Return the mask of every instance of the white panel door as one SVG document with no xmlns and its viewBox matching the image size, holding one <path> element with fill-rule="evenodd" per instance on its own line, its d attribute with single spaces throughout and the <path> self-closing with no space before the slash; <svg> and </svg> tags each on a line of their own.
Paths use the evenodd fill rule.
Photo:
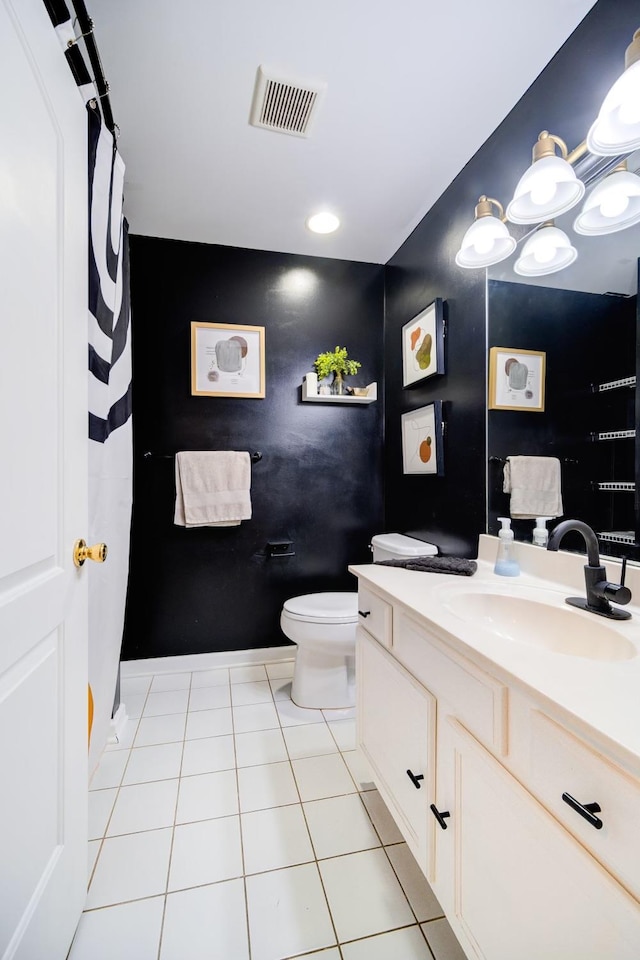
<svg viewBox="0 0 640 960">
<path fill-rule="evenodd" d="M 84 901 L 86 886 L 87 783 L 86 568 L 77 571 L 72 562 L 73 540 L 87 535 L 86 273 L 86 120 L 82 103 L 41 0 L 0 0 L 0 408 L 0 771 L 0 957 L 4 960 L 64 960 Z"/>
</svg>

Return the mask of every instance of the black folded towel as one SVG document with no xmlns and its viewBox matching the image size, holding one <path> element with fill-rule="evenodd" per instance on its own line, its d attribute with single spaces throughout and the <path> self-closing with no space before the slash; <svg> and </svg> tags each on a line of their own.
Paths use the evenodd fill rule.
<svg viewBox="0 0 640 960">
<path fill-rule="evenodd" d="M 379 565 L 385 565 L 419 571 L 440 573 L 464 576 L 472 576 L 477 570 L 477 562 L 463 558 L 427 556 L 419 556 L 406 559 L 397 559 L 374 561 Z"/>
</svg>

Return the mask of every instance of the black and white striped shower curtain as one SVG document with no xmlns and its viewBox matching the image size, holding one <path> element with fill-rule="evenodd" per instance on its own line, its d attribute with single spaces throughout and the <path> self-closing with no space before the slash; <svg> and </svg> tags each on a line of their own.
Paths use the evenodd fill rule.
<svg viewBox="0 0 640 960">
<path fill-rule="evenodd" d="M 89 677 L 95 702 L 92 744 L 96 757 L 90 756 L 90 770 L 97 761 L 107 738 L 118 677 L 127 585 L 132 495 L 131 347 L 128 244 L 127 224 L 123 214 L 124 164 L 116 148 L 113 136 L 104 125 L 98 111 L 88 106 L 89 204 L 89 358 L 89 534 L 92 542 L 106 542 L 109 550 L 108 562 L 92 569 L 89 590 Z"/>
<path fill-rule="evenodd" d="M 118 701 L 119 662 L 123 631 L 128 572 L 132 493 L 131 357 L 128 243 L 127 226 L 123 211 L 124 164 L 118 152 L 115 139 L 101 118 L 100 100 L 76 38 L 76 28 L 65 0 L 43 0 L 80 93 L 78 107 L 86 104 L 88 122 L 89 308 L 88 312 L 89 440 L 89 543 L 104 542 L 109 546 L 107 563 L 91 566 L 89 581 L 89 680 L 94 702 L 93 724 L 88 769 L 93 771 L 111 731 L 110 723 L 114 706 Z"/>
<path fill-rule="evenodd" d="M 128 226 L 123 216 L 123 196 L 124 164 L 115 146 L 113 135 L 104 127 L 98 111 L 89 107 L 89 210 L 90 232 L 89 267 L 89 436 L 92 441 L 105 445 L 113 433 L 127 422 L 131 415 L 131 373 Z"/>
<path fill-rule="evenodd" d="M 111 716 L 119 704 L 119 674 L 129 562 L 129 544 L 133 480 L 131 414 L 131 339 L 127 224 L 123 213 L 124 165 L 112 133 L 102 120 L 100 99 L 76 38 L 77 23 L 71 17 L 66 0 L 43 0 L 78 88 L 78 110 L 86 103 L 88 148 L 87 165 L 89 208 L 89 300 L 88 323 L 89 359 L 89 527 L 87 540 L 91 543 L 106 542 L 109 551 L 106 564 L 91 565 L 89 580 L 89 684 L 93 698 L 93 723 L 89 755 L 89 771 L 93 770 L 111 733 Z"/>
</svg>

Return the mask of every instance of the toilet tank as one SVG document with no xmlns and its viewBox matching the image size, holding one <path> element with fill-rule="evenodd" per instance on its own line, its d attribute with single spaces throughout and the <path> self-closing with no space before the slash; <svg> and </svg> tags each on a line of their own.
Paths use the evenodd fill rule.
<svg viewBox="0 0 640 960">
<path fill-rule="evenodd" d="M 397 533 L 375 535 L 372 539 L 371 544 L 374 562 L 382 560 L 399 559 L 420 556 L 437 555 L 438 551 L 436 545 Z"/>
</svg>

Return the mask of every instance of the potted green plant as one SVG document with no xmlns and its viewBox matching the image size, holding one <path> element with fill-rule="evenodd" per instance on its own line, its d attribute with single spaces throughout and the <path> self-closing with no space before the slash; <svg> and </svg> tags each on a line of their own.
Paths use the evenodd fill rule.
<svg viewBox="0 0 640 960">
<path fill-rule="evenodd" d="M 348 358 L 347 348 L 336 346 L 335 350 L 318 354 L 314 364 L 319 379 L 324 379 L 333 373 L 332 394 L 343 395 L 345 391 L 344 377 L 356 374 L 362 363 Z"/>
</svg>

